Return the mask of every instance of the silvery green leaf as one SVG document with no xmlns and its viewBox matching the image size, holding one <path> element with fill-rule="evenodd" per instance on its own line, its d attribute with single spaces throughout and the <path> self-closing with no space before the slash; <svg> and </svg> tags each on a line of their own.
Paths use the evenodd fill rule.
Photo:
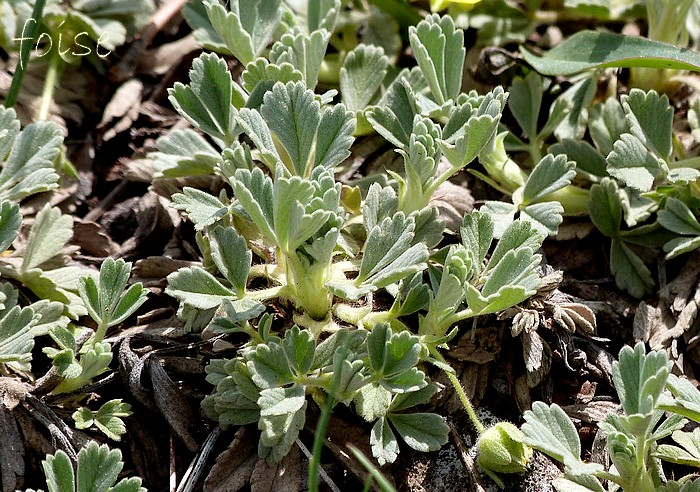
<svg viewBox="0 0 700 492">
<path fill-rule="evenodd" d="M 126 432 L 126 428 L 122 418 L 130 416 L 133 413 L 130 411 L 131 407 L 128 403 L 124 403 L 121 399 L 113 399 L 103 404 L 94 415 L 94 425 L 108 437 L 113 440 L 119 441 L 122 435 Z"/>
<path fill-rule="evenodd" d="M 247 170 L 238 170 L 235 175 L 235 179 L 231 183 L 235 196 L 255 224 L 266 238 L 271 241 L 276 241 L 276 236 L 273 223 L 274 217 L 273 206 L 274 208 L 273 185 L 272 180 L 263 173 L 261 169 L 255 168 L 252 172 Z"/>
<path fill-rule="evenodd" d="M 360 351 L 368 332 L 364 330 L 349 330 L 345 328 L 340 329 L 318 344 L 315 351 L 315 355 L 312 368 L 324 368 L 333 364 L 335 353 L 343 348 L 352 353 Z"/>
<path fill-rule="evenodd" d="M 618 356 L 618 360 L 613 363 L 612 371 L 616 391 L 626 415 L 639 414 L 644 415 L 651 414 L 655 409 L 655 404 L 665 387 L 671 365 L 664 351 L 652 351 L 646 354 L 643 343 L 637 343 L 634 348 L 627 346 L 623 347 Z"/>
<path fill-rule="evenodd" d="M 189 129 L 174 129 L 156 140 L 157 151 L 148 156 L 154 160 L 155 177 L 162 177 L 169 178 L 209 174 L 213 172 L 215 166 L 221 162 L 221 154 L 199 134 L 193 130 Z"/>
<path fill-rule="evenodd" d="M 270 61 L 275 64 L 289 63 L 302 72 L 305 85 L 310 89 L 314 89 L 318 81 L 318 76 L 326 51 L 330 35 L 329 31 L 322 29 L 307 34 L 287 32 L 272 46 L 269 56 Z"/>
<path fill-rule="evenodd" d="M 52 122 L 39 122 L 31 123 L 19 133 L 19 125 L 14 110 L 3 107 L 0 111 L 0 159 L 2 166 L 0 173 L 0 201 L 9 200 L 20 200 L 28 195 L 53 189 L 57 187 L 58 177 L 54 169 L 54 164 L 59 156 L 63 142 L 63 133 L 59 126 Z"/>
<path fill-rule="evenodd" d="M 219 270 L 229 282 L 239 298 L 243 298 L 245 295 L 248 273 L 252 262 L 252 253 L 248 248 L 245 239 L 241 236 L 231 227 L 216 226 L 209 234 L 211 253 L 212 259 Z"/>
<path fill-rule="evenodd" d="M 668 462 L 690 466 L 694 468 L 700 467 L 700 456 L 687 451 L 687 450 L 674 445 L 662 444 L 657 447 L 653 453 L 654 457 Z M 692 451 L 698 452 L 697 448 Z"/>
<path fill-rule="evenodd" d="M 508 105 L 518 124 L 530 140 L 534 140 L 538 134 L 538 122 L 544 91 L 544 80 L 537 72 L 532 71 L 525 78 L 519 77 L 515 78 L 508 90 L 509 94 Z"/>
<path fill-rule="evenodd" d="M 450 100 L 456 100 L 461 90 L 463 66 L 466 54 L 463 32 L 455 27 L 454 22 L 450 16 L 439 17 L 436 13 L 425 18 L 415 26 L 409 27 L 409 40 L 417 62 L 437 103 L 441 106 Z"/>
<path fill-rule="evenodd" d="M 367 119 L 372 125 L 374 129 L 388 141 L 400 149 L 405 149 L 409 144 L 410 136 L 412 132 L 415 115 L 420 113 L 417 107 L 415 95 L 407 80 L 401 78 L 392 83 L 383 99 L 378 106 L 368 108 L 365 114 Z"/>
<path fill-rule="evenodd" d="M 599 184 L 594 184 L 591 188 L 588 204 L 591 220 L 601 233 L 609 237 L 615 237 L 619 234 L 622 218 L 622 213 L 621 200 L 618 187 L 614 180 L 605 177 Z"/>
<path fill-rule="evenodd" d="M 597 78 L 591 72 L 591 75 L 575 83 L 557 98 L 551 109 L 549 119 L 539 135 L 541 141 L 547 138 L 553 129 L 558 141 L 567 138 L 581 140 L 584 135 L 588 118 L 588 109 L 596 93 L 597 85 Z M 557 114 L 557 108 L 561 113 Z"/>
<path fill-rule="evenodd" d="M 670 106 L 668 96 L 659 94 L 653 90 L 648 92 L 633 88 L 628 95 L 621 96 L 621 101 L 631 133 L 635 136 L 646 146 L 656 153 L 659 158 L 668 159 L 672 149 L 672 136 L 673 108 Z"/>
<path fill-rule="evenodd" d="M 678 185 L 684 185 L 691 184 L 697 181 L 700 176 L 700 170 L 692 168 L 686 167 L 681 167 L 679 168 L 671 169 L 665 179 L 670 183 Z"/>
<path fill-rule="evenodd" d="M 668 388 L 675 398 L 671 399 L 664 398 L 663 394 L 659 401 L 658 407 L 663 410 L 672 412 L 687 417 L 696 422 L 700 422 L 700 391 L 688 380 L 669 373 L 667 384 Z"/>
<path fill-rule="evenodd" d="M 527 205 L 542 199 L 547 195 L 564 187 L 570 184 L 572 180 L 576 175 L 576 163 L 572 161 L 568 161 L 565 155 L 556 155 L 548 154 L 539 161 L 530 174 L 523 190 L 522 204 Z"/>
<path fill-rule="evenodd" d="M 672 412 L 668 417 L 663 420 L 661 424 L 656 427 L 650 437 L 650 440 L 658 441 L 669 436 L 676 431 L 683 429 L 688 422 L 683 416 Z M 661 396 L 657 402 L 661 402 L 663 398 Z M 662 409 L 662 408 L 657 405 L 657 409 Z"/>
<path fill-rule="evenodd" d="M 58 302 L 53 302 L 44 299 L 33 303 L 30 306 L 40 318 L 37 324 L 33 326 L 32 331 L 35 336 L 42 336 L 48 334 L 50 330 L 61 327 L 66 327 L 69 322 L 69 318 L 63 315 L 65 306 Z M 0 316 L 3 316 L 2 312 L 0 312 Z"/>
<path fill-rule="evenodd" d="M 10 246 L 16 237 L 21 223 L 22 217 L 19 211 L 19 206 L 8 201 L 3 201 L 0 205 L 0 252 L 5 252 Z"/>
<path fill-rule="evenodd" d="M 415 367 L 413 367 L 406 371 L 383 379 L 379 382 L 383 387 L 394 393 L 414 392 L 419 390 L 427 385 L 425 373 Z"/>
<path fill-rule="evenodd" d="M 387 239 L 393 236 L 394 231 L 388 230 L 382 231 L 383 227 L 379 227 L 378 232 L 372 236 L 372 242 L 367 241 L 365 253 L 360 266 L 360 276 L 355 280 L 354 285 L 359 288 L 360 295 L 381 288 L 385 287 L 426 268 L 426 262 L 429 256 L 428 250 L 425 244 L 421 243 L 410 245 L 411 237 L 406 238 L 402 235 L 397 238 L 397 243 L 391 245 Z M 366 257 L 369 251 L 370 256 Z"/>
<path fill-rule="evenodd" d="M 438 141 L 445 156 L 453 167 L 452 172 L 465 166 L 476 158 L 493 137 L 498 126 L 499 118 L 495 118 L 490 115 L 478 115 L 470 118 L 463 127 L 463 131 L 456 133 L 457 136 L 451 139 L 454 143 L 442 140 Z"/>
<path fill-rule="evenodd" d="M 376 421 L 371 431 L 370 438 L 370 442 L 372 454 L 381 466 L 387 463 L 393 463 L 398 456 L 399 451 L 398 442 L 393 432 L 390 427 L 389 422 L 385 416 Z"/>
<path fill-rule="evenodd" d="M 630 131 L 622 106 L 617 98 L 607 98 L 604 103 L 592 106 L 589 112 L 589 122 L 588 126 L 592 139 L 596 146 L 603 155 L 609 154 L 613 149 L 613 143 L 620 139 L 621 135 Z"/>
<path fill-rule="evenodd" d="M 557 492 L 606 492 L 599 480 L 594 475 L 576 475 L 569 473 L 564 473 L 566 474 L 553 480 L 552 484 Z"/>
<path fill-rule="evenodd" d="M 35 335 L 32 331 L 32 327 L 38 322 L 39 318 L 30 307 L 21 308 L 16 305 L 0 319 L 0 364 L 11 363 L 16 363 L 25 364 L 31 361 Z"/>
<path fill-rule="evenodd" d="M 359 283 L 378 273 L 396 259 L 409 248 L 413 237 L 414 223 L 413 218 L 407 218 L 403 213 L 399 212 L 390 217 L 386 217 L 369 230 L 358 278 Z"/>
<path fill-rule="evenodd" d="M 563 154 L 576 163 L 576 172 L 582 175 L 591 181 L 596 182 L 608 175 L 606 169 L 607 163 L 604 156 L 599 153 L 591 144 L 583 140 L 578 140 L 566 138 L 548 148 L 552 154 L 557 155 Z"/>
<path fill-rule="evenodd" d="M 16 138 L 17 138 L 20 133 L 21 124 L 13 108 L 8 108 L 3 105 L 0 109 L 0 160 L 5 161 L 12 149 Z"/>
<path fill-rule="evenodd" d="M 237 110 L 232 106 L 233 82 L 226 61 L 214 54 L 204 53 L 194 60 L 189 75 L 191 84 L 187 85 L 177 82 L 168 92 L 170 101 L 175 109 L 195 127 L 227 144 L 231 143 L 236 137 L 234 118 Z"/>
<path fill-rule="evenodd" d="M 284 252 L 288 254 L 294 251 L 315 234 L 329 221 L 335 211 L 327 210 L 319 203 L 320 199 L 314 197 L 315 191 L 313 184 L 310 180 L 303 179 L 298 176 L 293 176 L 289 178 L 278 178 L 273 185 L 273 222 L 277 243 Z"/>
<path fill-rule="evenodd" d="M 309 32 L 321 29 L 325 29 L 330 32 L 333 32 L 338 14 L 341 7 L 341 0 L 312 0 L 308 2 L 307 11 L 307 28 Z"/>
<path fill-rule="evenodd" d="M 290 63 L 283 63 L 278 65 L 270 63 L 266 58 L 259 58 L 254 61 L 247 64 L 245 69 L 241 76 L 242 83 L 245 90 L 252 95 L 257 87 L 263 83 L 265 86 L 265 92 L 272 89 L 276 82 L 280 82 L 284 84 L 303 80 L 303 74 Z"/>
<path fill-rule="evenodd" d="M 386 376 L 390 376 L 404 372 L 415 366 L 418 362 L 421 349 L 418 338 L 405 331 L 394 334 L 387 323 L 378 323 L 367 336 L 367 347 L 370 365 L 375 372 Z"/>
<path fill-rule="evenodd" d="M 520 220 L 531 223 L 534 229 L 545 235 L 554 236 L 558 233 L 558 226 L 562 223 L 564 210 L 563 206 L 559 202 L 554 201 L 550 202 L 536 203 L 527 206 L 520 211 Z"/>
<path fill-rule="evenodd" d="M 143 288 L 142 283 L 138 282 L 129 287 L 120 299 L 112 314 L 109 326 L 113 326 L 123 322 L 130 316 L 147 300 L 148 290 Z"/>
<path fill-rule="evenodd" d="M 107 445 L 99 445 L 93 441 L 80 451 L 78 456 L 77 475 L 77 492 L 84 492 L 92 491 L 97 492 L 107 492 L 115 482 L 119 473 L 122 469 L 121 454 L 119 450 L 110 450 Z"/>
<path fill-rule="evenodd" d="M 70 492 L 75 491 L 75 473 L 70 459 L 64 451 L 59 450 L 53 455 L 48 455 L 42 463 L 42 465 L 46 479 L 47 487 L 49 492 Z"/>
<path fill-rule="evenodd" d="M 543 241 L 545 236 L 541 233 L 534 229 L 530 223 L 521 221 L 515 221 L 506 229 L 497 244 L 488 262 L 486 269 L 487 272 L 491 270 L 498 265 L 508 252 L 520 250 L 525 248 L 529 249 L 531 253 L 539 249 Z"/>
<path fill-rule="evenodd" d="M 364 111 L 373 99 L 380 87 L 386 74 L 389 62 L 382 47 L 360 44 L 347 54 L 340 70 L 340 86 L 341 100 L 350 111 L 357 112 Z"/>
<path fill-rule="evenodd" d="M 630 134 L 624 134 L 613 144 L 613 149 L 607 157 L 608 164 L 607 169 L 610 175 L 625 183 L 626 185 L 642 192 L 646 192 L 652 189 L 655 178 L 661 174 L 663 162 L 648 150 L 640 139 Z"/>
<path fill-rule="evenodd" d="M 367 387 L 368 378 L 366 374 L 364 360 L 353 358 L 353 354 L 343 347 L 334 354 L 333 361 L 333 383 L 335 391 L 335 398 L 349 406 L 350 403 L 362 388 Z"/>
<path fill-rule="evenodd" d="M 682 201 L 673 197 L 667 197 L 664 208 L 657 213 L 658 221 L 665 228 L 680 235 L 691 235 L 696 236 L 700 235 L 700 224 L 695 216 L 688 206 Z"/>
<path fill-rule="evenodd" d="M 316 344 L 313 336 L 311 332 L 307 330 L 300 330 L 298 326 L 295 326 L 286 331 L 282 344 L 290 368 L 293 369 L 298 376 L 302 376 L 309 372 L 314 360 Z"/>
<path fill-rule="evenodd" d="M 433 413 L 423 413 L 397 414 L 391 413 L 387 417 L 404 441 L 413 449 L 423 452 L 435 451 L 439 449 L 447 442 L 448 438 L 449 428 L 440 415 Z"/>
<path fill-rule="evenodd" d="M 354 140 L 353 133 L 355 129 L 356 122 L 351 113 L 347 111 L 343 104 L 338 104 L 334 106 L 329 106 L 324 109 L 320 120 L 316 137 L 314 158 L 313 163 L 314 168 L 321 166 L 333 171 L 337 165 L 341 164 L 346 159 L 350 156 L 350 148 Z"/>
<path fill-rule="evenodd" d="M 616 284 L 619 288 L 626 290 L 633 296 L 637 298 L 641 298 L 647 293 L 651 291 L 655 284 L 653 279 L 649 270 L 639 256 L 624 242 L 614 238 L 611 244 L 610 263 L 611 272 L 615 276 Z"/>
<path fill-rule="evenodd" d="M 511 203 L 496 201 L 487 201 L 480 209 L 482 213 L 487 213 L 491 218 L 494 224 L 493 233 L 493 238 L 501 238 L 501 237 L 514 221 L 515 215 L 518 211 L 517 206 Z"/>
<path fill-rule="evenodd" d="M 233 0 L 228 3 L 229 12 L 218 2 L 204 2 L 205 7 L 212 26 L 227 48 L 242 64 L 246 65 L 258 57 L 268 45 L 281 18 L 282 12 L 280 8 L 281 0 Z"/>
<path fill-rule="evenodd" d="M 225 217 L 228 212 L 228 207 L 218 198 L 210 194 L 194 188 L 188 187 L 183 187 L 183 193 L 176 193 L 172 195 L 174 209 L 186 211 L 190 219 L 194 224 L 196 230 L 201 230 L 208 226 L 210 226 Z"/>
<path fill-rule="evenodd" d="M 58 208 L 52 208 L 48 203 L 37 214 L 29 233 L 23 261 L 20 271 L 24 273 L 39 266 L 58 255 L 73 235 L 73 220 L 71 216 L 62 214 Z"/>
<path fill-rule="evenodd" d="M 284 84 L 275 84 L 271 92 L 266 93 L 260 112 L 270 129 L 277 137 L 279 142 L 286 151 L 290 159 L 293 173 L 298 176 L 309 176 L 309 159 L 320 120 L 320 106 L 314 95 L 313 91 L 307 89 L 302 82 Z"/>
<path fill-rule="evenodd" d="M 273 388 L 283 386 L 294 382 L 294 376 L 291 371 L 285 348 L 281 344 L 276 341 L 269 341 L 268 343 L 256 345 L 253 352 L 249 355 L 247 365 L 252 381 L 260 388 Z"/>
<path fill-rule="evenodd" d="M 222 284 L 212 275 L 205 270 L 199 267 L 185 267 L 167 276 L 168 286 L 165 290 L 166 293 L 174 297 L 180 301 L 198 309 L 206 310 L 218 307 L 224 299 L 236 300 L 236 294 Z"/>
<path fill-rule="evenodd" d="M 289 388 L 277 388 L 262 390 L 258 403 L 261 408 L 261 416 L 258 424 L 261 434 L 258 450 L 258 454 L 272 463 L 279 463 L 287 454 L 296 440 L 299 430 L 304 426 L 306 405 L 303 387 L 293 386 Z"/>
<path fill-rule="evenodd" d="M 362 215 L 365 229 L 368 234 L 385 219 L 393 216 L 398 210 L 398 197 L 394 188 L 387 186 L 383 187 L 378 183 L 373 183 L 369 188 L 368 192 L 362 207 Z"/>
<path fill-rule="evenodd" d="M 541 402 L 533 402 L 532 410 L 524 411 L 525 422 L 521 428 L 525 436 L 525 443 L 539 450 L 569 467 L 573 467 L 580 463 L 581 446 L 577 431 L 570 419 L 557 404 L 547 405 Z"/>
<path fill-rule="evenodd" d="M 500 311 L 513 306 L 525 300 L 535 294 L 540 284 L 540 278 L 535 269 L 541 259 L 540 255 L 533 254 L 529 248 L 522 248 L 516 251 L 508 251 L 495 267 L 490 272 L 484 285 L 480 292 L 470 284 L 466 284 L 466 300 L 469 307 L 476 314 L 488 314 Z"/>
<path fill-rule="evenodd" d="M 362 417 L 368 422 L 372 422 L 385 417 L 390 407 L 392 399 L 392 393 L 380 385 L 375 383 L 371 383 L 366 385 L 359 389 L 354 399 L 357 412 Z"/>
<path fill-rule="evenodd" d="M 275 146 L 270 129 L 261 115 L 257 110 L 253 110 L 246 108 L 242 108 L 239 113 L 236 119 L 238 124 L 248 136 L 254 144 L 258 151 L 260 160 L 272 171 L 275 171 L 278 165 L 283 162 Z"/>
<path fill-rule="evenodd" d="M 394 302 L 391 307 L 390 311 L 395 317 L 406 316 L 427 307 L 430 299 L 430 290 L 428 286 L 422 282 L 420 273 L 416 273 L 411 277 L 407 277 L 402 280 L 399 286 L 399 290 Z"/>
<path fill-rule="evenodd" d="M 437 388 L 435 384 L 430 384 L 417 391 L 398 394 L 393 397 L 390 408 L 391 412 L 394 413 L 402 411 L 412 407 L 426 403 L 436 394 Z"/>
</svg>

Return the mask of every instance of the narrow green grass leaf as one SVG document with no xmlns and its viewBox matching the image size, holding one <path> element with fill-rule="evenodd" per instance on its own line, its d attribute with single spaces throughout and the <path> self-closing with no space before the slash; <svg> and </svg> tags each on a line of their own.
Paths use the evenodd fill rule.
<svg viewBox="0 0 700 492">
<path fill-rule="evenodd" d="M 520 49 L 524 59 L 541 74 L 550 76 L 563 75 L 571 75 L 588 69 L 612 67 L 644 67 L 664 69 L 675 69 L 700 71 L 700 55 L 690 50 L 640 37 L 622 35 L 615 33 L 592 31 L 581 31 L 568 38 L 542 56 L 535 55 L 526 49 Z"/>
</svg>

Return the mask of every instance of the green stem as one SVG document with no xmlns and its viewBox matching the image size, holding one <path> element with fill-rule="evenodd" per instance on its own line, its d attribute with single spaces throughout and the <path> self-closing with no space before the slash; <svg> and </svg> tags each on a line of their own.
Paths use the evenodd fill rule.
<svg viewBox="0 0 700 492">
<path fill-rule="evenodd" d="M 62 59 L 57 49 L 51 54 L 47 71 L 44 82 L 42 93 L 42 101 L 38 117 L 39 120 L 46 120 L 48 117 L 51 104 L 53 100 L 53 96 L 59 79 L 60 64 Z"/>
<path fill-rule="evenodd" d="M 43 11 L 47 0 L 36 0 L 31 16 L 24 25 L 29 24 L 28 28 L 27 37 L 25 38 L 23 29 L 20 42 L 20 56 L 19 61 L 14 73 L 9 91 L 4 105 L 8 108 L 13 107 L 17 101 L 22 84 L 31 49 L 35 39 L 38 28 L 39 21 L 43 16 Z M 29 20 L 34 20 L 30 24 Z M 26 43 L 23 41 L 31 41 Z"/>
<path fill-rule="evenodd" d="M 92 341 L 91 346 L 95 346 L 98 343 L 102 342 L 106 333 L 108 326 L 108 321 L 102 321 L 99 323 Z"/>
<path fill-rule="evenodd" d="M 469 399 L 460 382 L 454 373 L 449 371 L 444 371 L 448 378 L 451 382 L 462 404 L 477 432 L 480 436 L 486 429 L 479 419 Z M 436 349 L 432 348 L 430 350 L 432 356 L 441 363 L 447 365 L 447 363 L 443 356 Z"/>
<path fill-rule="evenodd" d="M 316 429 L 312 453 L 309 464 L 308 489 L 311 492 L 318 492 L 319 482 L 319 469 L 322 449 L 324 444 L 326 428 L 329 422 L 332 409 L 335 404 L 335 398 L 329 394 L 324 406 L 319 420 Z M 334 391 L 337 384 L 337 377 L 334 381 Z"/>
</svg>

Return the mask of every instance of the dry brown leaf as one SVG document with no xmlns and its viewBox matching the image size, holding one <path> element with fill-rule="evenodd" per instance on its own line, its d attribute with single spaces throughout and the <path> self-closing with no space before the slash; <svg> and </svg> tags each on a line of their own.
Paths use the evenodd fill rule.
<svg viewBox="0 0 700 492">
<path fill-rule="evenodd" d="M 131 128 L 138 117 L 144 87 L 142 82 L 139 79 L 133 78 L 127 81 L 117 88 L 111 99 L 105 108 L 100 122 L 97 128 L 103 132 L 101 140 L 105 142 L 113 138 L 118 134 Z"/>
<path fill-rule="evenodd" d="M 281 462 L 275 465 L 270 465 L 263 459 L 258 459 L 250 479 L 251 492 L 300 492 L 302 488 L 301 465 L 301 458 L 299 448 L 294 445 Z"/>
<path fill-rule="evenodd" d="M 237 430 L 231 443 L 217 458 L 205 480 L 204 487 L 204 492 L 213 492 L 220 491 L 237 492 L 250 483 L 252 473 L 258 461 L 257 452 L 257 436 L 250 426 L 243 426 Z"/>
<path fill-rule="evenodd" d="M 571 418 L 587 423 L 597 424 L 599 422 L 604 421 L 609 414 L 614 413 L 618 413 L 620 409 L 620 404 L 609 401 L 591 401 L 584 404 L 578 404 L 562 406 L 563 411 Z"/>
<path fill-rule="evenodd" d="M 73 226 L 74 230 L 73 239 L 73 243 L 80 247 L 81 253 L 102 258 L 118 254 L 120 249 L 118 244 L 113 241 L 100 225 L 94 222 L 75 219 Z"/>
<path fill-rule="evenodd" d="M 199 447 L 197 440 L 194 436 L 196 417 L 190 405 L 184 397 L 182 393 L 168 375 L 165 370 L 159 362 L 150 357 L 148 367 L 153 388 L 153 396 L 156 404 L 172 428 L 182 440 L 190 451 L 197 451 Z"/>
</svg>

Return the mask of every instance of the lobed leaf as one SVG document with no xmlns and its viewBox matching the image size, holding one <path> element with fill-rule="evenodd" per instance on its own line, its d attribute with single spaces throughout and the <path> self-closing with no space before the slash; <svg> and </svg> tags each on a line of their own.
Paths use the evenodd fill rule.
<svg viewBox="0 0 700 492">
<path fill-rule="evenodd" d="M 11 203 L 12 202 L 5 200 L 0 205 L 0 253 L 4 253 L 11 245 L 18 233 L 21 225 L 22 217 L 19 211 L 19 205 Z"/>
<path fill-rule="evenodd" d="M 648 150 L 638 138 L 630 134 L 624 134 L 613 144 L 613 149 L 607 157 L 608 164 L 606 169 L 610 175 L 620 180 L 630 187 L 645 193 L 652 189 L 655 178 L 661 174 L 663 162 Z"/>
<path fill-rule="evenodd" d="M 281 0 L 232 0 L 228 5 L 231 11 L 227 12 L 223 6 L 217 2 L 204 2 L 207 14 L 212 26 L 229 51 L 245 66 L 259 56 L 269 43 L 282 16 Z"/>
<path fill-rule="evenodd" d="M 78 453 L 77 476 L 77 492 L 108 492 L 116 481 L 117 477 L 123 466 L 121 459 L 121 452 L 117 449 L 111 450 L 105 445 L 99 445 L 95 442 L 91 441 Z"/>
<path fill-rule="evenodd" d="M 60 154 L 63 142 L 63 134 L 61 128 L 54 122 L 37 122 L 29 124 L 22 131 L 17 133 L 19 122 L 14 123 L 15 114 L 13 110 L 3 109 L 0 116 L 0 160 L 4 161 L 0 173 L 0 201 L 9 200 L 20 200 L 32 194 L 53 189 L 58 186 L 58 176 L 54 169 L 54 164 Z M 5 153 L 9 149 L 9 156 Z"/>
<path fill-rule="evenodd" d="M 356 113 L 365 110 L 372 100 L 379 89 L 386 75 L 389 61 L 382 48 L 378 46 L 360 44 L 347 54 L 340 70 L 339 79 L 341 100 L 349 110 Z"/>
<path fill-rule="evenodd" d="M 387 463 L 393 463 L 398 456 L 399 451 L 398 442 L 393 432 L 390 427 L 389 422 L 386 417 L 382 417 L 375 422 L 370 434 L 370 442 L 372 454 L 381 466 Z"/>
<path fill-rule="evenodd" d="M 441 105 L 450 100 L 456 100 L 461 90 L 462 74 L 466 52 L 464 45 L 463 32 L 455 28 L 454 21 L 448 16 L 441 17 L 435 14 L 426 17 L 416 26 L 409 27 L 409 40 L 417 62 L 437 103 Z"/>
<path fill-rule="evenodd" d="M 650 292 L 654 285 L 654 281 L 649 270 L 639 256 L 624 242 L 618 239 L 614 239 L 611 243 L 610 262 L 611 271 L 615 277 L 616 285 L 620 288 L 626 290 L 633 296 L 637 298 L 643 297 L 646 293 Z"/>
<path fill-rule="evenodd" d="M 185 267 L 167 276 L 168 286 L 164 291 L 182 302 L 198 309 L 212 309 L 218 307 L 224 299 L 236 299 L 236 294 L 222 284 L 212 275 L 205 270 L 199 267 Z"/>
<path fill-rule="evenodd" d="M 227 144 L 231 143 L 236 136 L 234 118 L 237 110 L 232 106 L 233 82 L 226 61 L 214 54 L 204 53 L 194 60 L 189 73 L 190 81 L 188 86 L 177 81 L 172 88 L 168 90 L 169 99 L 175 109 L 195 127 Z"/>
<path fill-rule="evenodd" d="M 581 446 L 577 431 L 569 418 L 557 404 L 547 405 L 541 402 L 534 402 L 531 410 L 525 411 L 524 416 L 525 422 L 522 426 L 522 430 L 525 435 L 524 442 L 568 466 L 575 466 L 580 460 Z"/>
<path fill-rule="evenodd" d="M 617 237 L 619 233 L 622 219 L 622 207 L 617 184 L 612 179 L 606 178 L 599 184 L 594 184 L 591 188 L 588 204 L 591 220 L 596 227 L 605 235 L 609 237 Z"/>
<path fill-rule="evenodd" d="M 318 81 L 318 77 L 330 37 L 330 32 L 324 29 L 320 29 L 309 34 L 287 32 L 272 46 L 269 56 L 270 61 L 275 64 L 289 63 L 302 73 L 305 86 L 310 89 L 314 89 Z"/>
<path fill-rule="evenodd" d="M 635 136 L 647 147 L 652 150 L 662 159 L 669 159 L 672 148 L 673 108 L 670 106 L 668 96 L 659 94 L 655 91 L 646 92 L 632 87 L 629 94 L 622 95 L 620 99 L 631 133 Z"/>
<path fill-rule="evenodd" d="M 542 199 L 551 193 L 561 189 L 570 184 L 572 180 L 576 175 L 576 163 L 572 161 L 568 161 L 565 155 L 556 155 L 548 154 L 539 161 L 530 174 L 523 190 L 522 204 L 528 205 Z"/>
<path fill-rule="evenodd" d="M 27 243 L 20 272 L 24 273 L 38 267 L 59 254 L 66 244 L 73 236 L 73 220 L 71 216 L 62 214 L 58 208 L 52 208 L 48 203 L 38 213 L 28 235 Z"/>
<path fill-rule="evenodd" d="M 448 441 L 449 426 L 445 423 L 443 417 L 434 413 L 422 413 L 400 414 L 392 413 L 388 415 L 388 419 L 405 442 L 412 448 L 418 451 L 424 452 L 435 451 L 439 450 Z"/>
</svg>

